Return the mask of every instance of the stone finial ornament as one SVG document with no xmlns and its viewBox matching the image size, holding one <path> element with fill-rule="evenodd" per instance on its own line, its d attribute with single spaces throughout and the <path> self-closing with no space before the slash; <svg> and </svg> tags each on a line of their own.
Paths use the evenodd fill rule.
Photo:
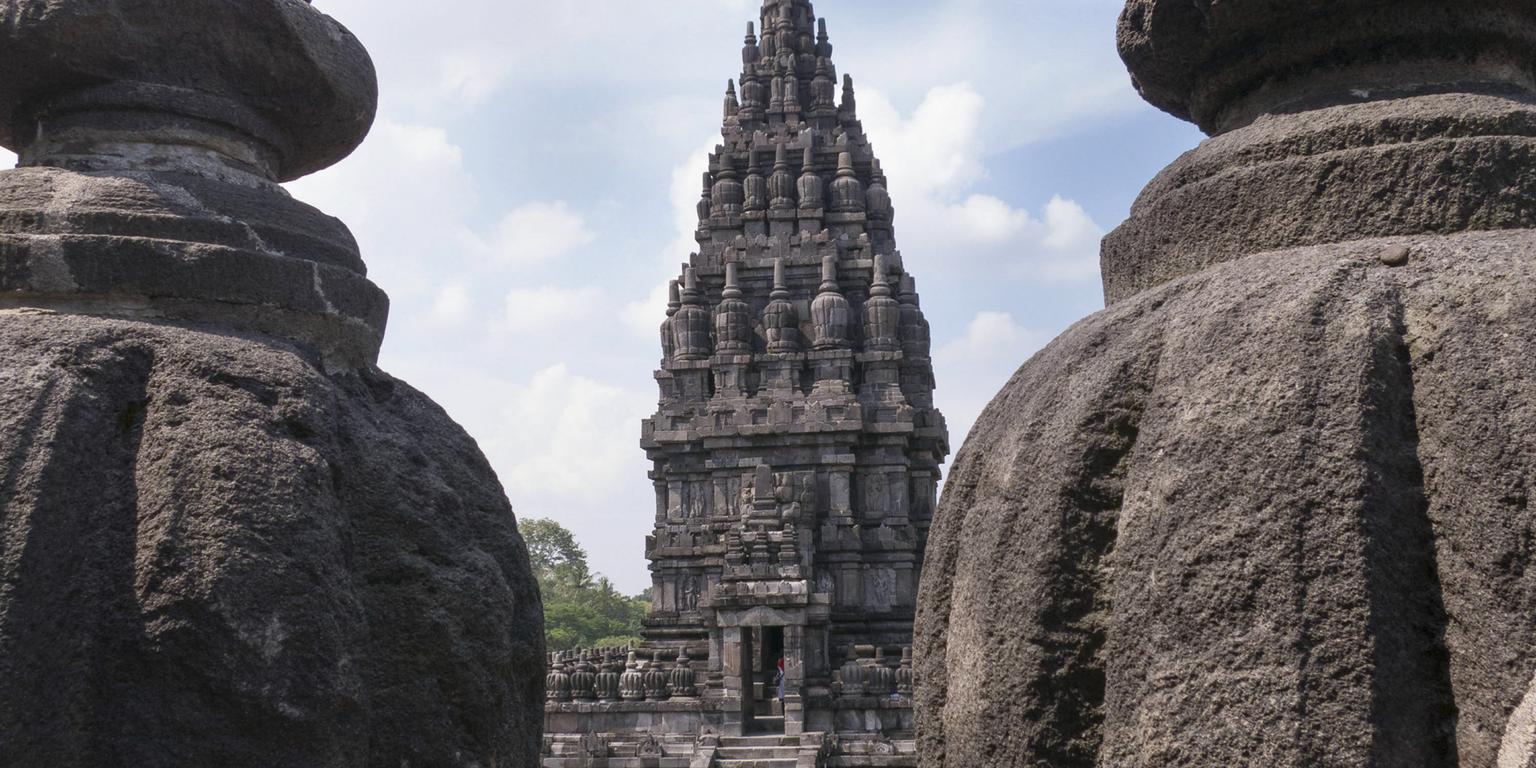
<svg viewBox="0 0 1536 768">
<path fill-rule="evenodd" d="M 927 359 L 931 357 L 931 326 L 921 309 L 915 278 L 910 275 L 903 275 L 900 282 L 901 324 L 901 340 L 904 353 L 911 359 Z"/>
<path fill-rule="evenodd" d="M 793 354 L 800 351 L 800 319 L 785 281 L 785 267 L 782 259 L 776 259 L 774 266 L 774 284 L 769 303 L 764 312 L 763 323 L 768 352 L 775 354 Z"/>
<path fill-rule="evenodd" d="M 709 311 L 705 308 L 698 285 L 696 271 L 692 266 L 685 270 L 684 283 L 681 298 L 682 305 L 671 321 L 674 360 L 701 360 L 709 357 L 713 347 L 710 337 L 711 319 Z"/>
<path fill-rule="evenodd" d="M 821 209 L 824 204 L 824 188 L 822 178 L 815 172 L 815 150 L 808 145 L 803 153 L 802 164 L 802 174 L 798 180 L 797 187 L 801 209 L 807 211 L 813 211 Z"/>
<path fill-rule="evenodd" d="M 0 144 L 17 153 L 20 167 L 0 174 L 0 515 L 0 761 L 17 766 L 229 766 L 530 765 L 538 759 L 545 673 L 558 700 L 563 669 L 545 655 L 539 597 L 514 515 L 494 474 L 473 441 L 426 397 L 375 366 L 389 310 L 345 224 L 295 199 L 278 185 L 341 161 L 365 138 L 375 113 L 377 82 L 366 50 L 343 26 L 300 0 L 0 0 Z"/>
<path fill-rule="evenodd" d="M 849 302 L 842 294 L 837 281 L 838 273 L 837 256 L 829 255 L 823 258 L 822 281 L 818 295 L 811 304 L 811 312 L 814 335 L 814 347 L 819 350 L 843 349 L 850 346 L 849 328 L 851 309 Z"/>
<path fill-rule="evenodd" d="M 734 80 L 729 80 L 724 101 L 724 118 L 727 125 L 738 119 L 741 106 L 738 99 Z"/>
<path fill-rule="evenodd" d="M 744 181 L 745 202 L 743 207 L 745 212 L 760 214 L 768 209 L 770 197 L 768 181 L 762 174 L 756 159 L 756 152 L 748 152 L 748 174 Z"/>
<path fill-rule="evenodd" d="M 772 175 L 769 181 L 769 190 L 772 198 L 771 207 L 776 210 L 794 210 L 797 206 L 797 180 L 790 169 L 786 145 L 781 142 L 775 147 L 775 158 Z"/>
<path fill-rule="evenodd" d="M 682 307 L 679 281 L 671 280 L 668 285 L 668 300 L 666 312 L 666 318 L 661 325 L 660 330 L 664 361 L 670 361 L 676 355 L 676 341 L 672 327 L 672 319 Z"/>
<path fill-rule="evenodd" d="M 902 310 L 899 302 L 895 299 L 886 274 L 886 257 L 878 254 L 875 258 L 874 273 L 870 296 L 864 305 L 864 333 L 866 349 L 873 351 L 896 351 L 901 349 L 900 331 Z"/>
<path fill-rule="evenodd" d="M 859 179 L 853 163 L 852 154 L 844 152 L 840 154 L 836 177 L 830 186 L 830 208 L 833 212 L 844 213 L 855 213 L 865 211 L 867 203 L 864 184 Z"/>
<path fill-rule="evenodd" d="M 1527 488 L 1535 473 L 1536 227 L 1536 5 L 1508 0 L 1283 2 L 1279 0 L 1131 0 L 1119 22 L 1120 49 L 1143 96 L 1213 135 L 1154 179 L 1101 250 L 1107 309 L 1078 323 L 1023 366 L 977 422 L 935 517 L 917 621 L 917 706 L 922 763 L 933 768 L 987 768 L 1027 764 L 1212 768 L 1255 764 L 1506 768 L 1536 766 L 1536 566 Z"/>
<path fill-rule="evenodd" d="M 743 295 L 738 280 L 738 264 L 732 263 L 727 265 L 727 276 L 721 302 L 715 307 L 715 354 L 730 355 L 750 354 L 752 350 L 753 330 L 749 304 L 742 300 Z"/>
<path fill-rule="evenodd" d="M 711 216 L 715 218 L 733 218 L 742 215 L 745 196 L 745 191 L 729 156 L 721 158 L 721 163 L 712 188 L 711 197 Z"/>
</svg>

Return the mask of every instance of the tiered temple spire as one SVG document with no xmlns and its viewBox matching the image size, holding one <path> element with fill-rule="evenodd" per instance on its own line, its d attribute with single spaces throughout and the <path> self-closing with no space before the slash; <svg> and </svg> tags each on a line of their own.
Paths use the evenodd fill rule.
<svg viewBox="0 0 1536 768">
<path fill-rule="evenodd" d="M 749 25 L 742 51 L 742 73 L 726 89 L 721 143 L 711 155 L 698 207 L 697 246 L 674 285 L 664 329 L 659 412 L 645 423 L 643 443 L 653 463 L 657 526 L 647 545 L 654 577 L 653 604 L 639 658 L 678 659 L 666 677 L 674 693 L 696 684 L 700 722 L 723 722 L 729 731 L 768 715 L 749 684 L 771 678 L 776 658 L 785 658 L 785 729 L 836 731 L 835 709 L 862 708 L 861 668 L 894 681 L 895 660 L 911 642 L 916 587 L 948 439 L 943 417 L 934 408 L 927 325 L 896 243 L 884 173 L 859 122 L 850 79 L 839 101 L 831 37 L 807 0 L 766 0 L 757 25 Z M 848 679 L 836 683 L 837 661 L 856 659 Z M 667 722 L 689 722 L 674 711 Z"/>
</svg>

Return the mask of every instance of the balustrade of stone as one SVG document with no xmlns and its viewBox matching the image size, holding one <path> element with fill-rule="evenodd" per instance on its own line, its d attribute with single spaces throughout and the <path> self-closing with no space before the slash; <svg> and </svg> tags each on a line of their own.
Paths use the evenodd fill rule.
<svg viewBox="0 0 1536 768">
<path fill-rule="evenodd" d="M 626 673 L 625 657 L 630 658 L 630 669 L 633 670 L 633 652 L 627 647 L 609 647 L 593 649 L 579 649 L 549 654 L 549 672 L 546 678 L 546 701 L 557 703 L 601 701 L 612 702 L 624 699 L 623 677 Z"/>
<path fill-rule="evenodd" d="M 850 647 L 846 662 L 834 673 L 835 689 L 840 698 L 857 698 L 864 697 L 910 699 L 914 689 L 915 680 L 911 647 L 903 647 L 899 661 L 893 664 L 886 656 L 883 648 L 868 648 Z"/>
</svg>

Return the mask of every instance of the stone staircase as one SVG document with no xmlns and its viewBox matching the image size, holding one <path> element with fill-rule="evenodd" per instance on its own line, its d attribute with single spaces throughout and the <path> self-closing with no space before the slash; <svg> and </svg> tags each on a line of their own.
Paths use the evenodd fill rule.
<svg viewBox="0 0 1536 768">
<path fill-rule="evenodd" d="M 760 735 L 740 737 L 721 737 L 714 765 L 720 768 L 796 768 L 800 751 L 800 738 L 775 735 Z"/>
</svg>

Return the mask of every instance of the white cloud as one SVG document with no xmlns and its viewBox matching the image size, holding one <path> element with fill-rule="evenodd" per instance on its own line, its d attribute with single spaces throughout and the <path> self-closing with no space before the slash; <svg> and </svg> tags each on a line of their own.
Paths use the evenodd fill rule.
<svg viewBox="0 0 1536 768">
<path fill-rule="evenodd" d="M 596 288 L 564 288 L 544 286 L 532 289 L 512 289 L 505 298 L 504 326 L 509 332 L 520 333 L 548 330 L 571 324 L 586 316 L 599 315 L 603 305 L 602 292 Z"/>
<path fill-rule="evenodd" d="M 1008 312 L 984 311 L 975 315 L 961 336 L 939 347 L 935 353 L 935 365 L 939 384 L 938 399 L 951 428 L 951 437 L 957 449 L 981 412 L 1022 363 L 1050 340 L 1052 333 L 1024 327 Z"/>
<path fill-rule="evenodd" d="M 643 479 L 644 456 L 637 446 L 641 420 L 654 410 L 654 400 L 637 392 L 575 374 L 563 362 L 538 371 L 529 380 L 505 393 L 502 421 L 508 428 L 486 445 L 512 498 L 539 500 L 539 504 L 562 499 L 589 503 L 600 502 L 633 478 L 626 473 L 635 472 Z M 646 510 L 651 506 L 648 496 L 627 501 L 624 506 Z"/>
<path fill-rule="evenodd" d="M 553 261 L 594 242 L 596 236 L 588 227 L 584 218 L 571 210 L 568 204 L 563 201 L 544 202 L 540 201 L 523 205 L 507 213 L 498 224 L 494 248 L 498 259 L 506 263 L 527 265 Z"/>
<path fill-rule="evenodd" d="M 901 184 L 906 195 L 944 196 L 964 189 L 984 177 L 980 128 L 985 101 L 968 82 L 931 88 L 910 117 L 903 117 L 886 95 L 875 89 L 861 89 L 859 93 L 860 115 L 893 182 Z"/>
<path fill-rule="evenodd" d="M 465 284 L 461 282 L 452 282 L 443 286 L 438 293 L 431 310 L 431 317 L 434 322 L 441 325 L 450 326 L 462 324 L 469 316 L 473 303 Z"/>
<path fill-rule="evenodd" d="M 1043 250 L 1042 276 L 1062 280 L 1087 280 L 1099 277 L 1099 247 L 1105 232 L 1079 204 L 1056 196 L 1047 204 L 1043 235 L 1040 240 Z"/>
<path fill-rule="evenodd" d="M 987 177 L 982 129 L 987 103 L 967 82 L 931 89 L 910 117 L 904 117 L 883 93 L 870 89 L 860 93 L 860 108 L 866 128 L 887 172 L 896 203 L 898 239 L 906 250 L 916 255 L 939 254 L 966 259 L 966 269 L 1023 279 L 1069 282 L 1096 279 L 1098 243 L 1104 232 L 1077 202 L 1053 196 L 1039 216 L 995 196 L 970 191 Z"/>
<path fill-rule="evenodd" d="M 341 219 L 354 233 L 370 270 L 370 278 L 387 290 L 397 307 L 437 298 L 429 294 L 441 281 L 442 272 L 479 241 L 466 216 L 480 205 L 475 183 L 464 163 L 463 152 L 441 127 L 405 124 L 386 118 L 378 120 L 367 140 L 352 157 L 337 166 L 287 185 L 295 197 Z"/>
</svg>

